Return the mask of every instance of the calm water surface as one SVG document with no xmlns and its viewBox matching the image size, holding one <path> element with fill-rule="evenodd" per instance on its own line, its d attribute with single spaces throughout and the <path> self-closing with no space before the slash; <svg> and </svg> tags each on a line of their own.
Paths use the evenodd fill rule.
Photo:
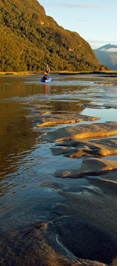
<svg viewBox="0 0 120 266">
<path fill-rule="evenodd" d="M 55 170 L 74 168 L 80 166 L 82 160 L 66 158 L 62 156 L 53 156 L 50 149 L 55 144 L 43 142 L 40 136 L 51 130 L 56 130 L 52 128 L 41 129 L 36 126 L 40 115 L 50 112 L 55 113 L 79 113 L 85 115 L 102 117 L 96 122 L 117 121 L 116 102 L 116 95 L 117 91 L 115 85 L 106 85 L 105 82 L 110 80 L 109 77 L 91 75 L 89 76 L 81 75 L 72 76 L 56 75 L 51 74 L 52 82 L 48 85 L 40 83 L 41 75 L 21 76 L 1 76 L 0 79 L 0 193 L 1 233 L 1 239 L 3 247 L 3 253 L 6 254 L 6 245 L 12 246 L 14 241 L 19 241 L 18 233 L 21 227 L 23 228 L 33 221 L 39 220 L 44 221 L 48 219 L 52 216 L 50 209 L 52 205 L 58 202 L 64 202 L 64 200 L 57 192 L 57 190 L 72 184 L 73 180 L 67 180 L 55 179 L 54 174 Z M 79 185 L 88 183 L 85 179 L 77 181 Z M 108 159 L 116 160 L 116 156 L 112 156 Z M 55 128 L 61 127 L 66 125 L 60 125 Z M 91 122 L 82 122 L 85 123 L 93 123 Z"/>
</svg>

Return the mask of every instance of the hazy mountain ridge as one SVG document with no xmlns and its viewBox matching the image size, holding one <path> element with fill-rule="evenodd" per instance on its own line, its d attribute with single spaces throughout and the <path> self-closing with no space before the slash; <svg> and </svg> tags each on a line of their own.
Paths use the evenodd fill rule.
<svg viewBox="0 0 120 266">
<path fill-rule="evenodd" d="M 51 70 L 70 70 L 74 71 L 87 70 L 91 71 L 98 70 L 102 67 L 100 63 L 96 57 L 93 51 L 88 43 L 76 33 L 65 30 L 57 24 L 52 17 L 46 16 L 44 8 L 35 0 L 0 0 L 0 51 L 1 49 L 0 58 L 0 71 L 22 71 L 26 70 L 30 71 L 35 70 L 33 71 L 43 70 L 44 65 L 47 61 L 49 63 Z"/>
<path fill-rule="evenodd" d="M 110 69 L 113 70 L 117 70 L 117 46 L 115 45 L 108 44 L 106 45 L 94 50 L 96 56 L 101 63 L 102 64 L 106 66 Z"/>
</svg>

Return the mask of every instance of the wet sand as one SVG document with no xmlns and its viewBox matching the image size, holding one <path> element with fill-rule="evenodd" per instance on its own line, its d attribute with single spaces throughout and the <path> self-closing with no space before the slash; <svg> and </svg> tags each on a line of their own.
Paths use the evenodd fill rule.
<svg viewBox="0 0 120 266">
<path fill-rule="evenodd" d="M 108 265 L 116 265 L 116 239 L 117 235 L 116 228 L 116 216 L 117 208 L 116 210 L 117 178 L 117 164 L 115 161 L 105 160 L 104 157 L 110 155 L 117 155 L 117 145 L 116 138 L 104 138 L 109 136 L 113 136 L 117 134 L 116 122 L 109 122 L 105 123 L 99 123 L 97 124 L 93 123 L 89 125 L 79 125 L 66 127 L 49 132 L 44 136 L 45 140 L 54 142 L 56 144 L 51 149 L 55 157 L 56 156 L 63 155 L 72 158 L 80 158 L 80 168 L 60 170 L 55 173 L 55 177 L 65 179 L 80 179 L 84 178 L 89 181 L 89 185 L 82 186 L 82 191 L 78 184 L 63 190 L 58 193 L 66 199 L 66 204 L 60 204 L 55 210 L 61 213 L 61 218 L 53 222 L 53 232 L 55 229 L 57 236 L 57 242 L 70 257 L 74 254 L 75 256 L 75 260 L 83 259 L 83 262 L 69 265 L 99 265 L 98 261 L 105 263 Z M 85 261 L 89 258 L 98 262 L 91 262 Z M 104 159 L 96 159 L 96 157 L 101 157 Z M 100 139 L 94 140 L 92 138 L 99 138 Z M 60 142 L 57 145 L 56 142 Z M 90 158 L 92 155 L 94 158 Z"/>
<path fill-rule="evenodd" d="M 108 122 L 104 123 L 95 123 L 91 125 L 78 125 L 70 127 L 65 127 L 57 130 L 53 132 L 48 133 L 45 137 L 43 137 L 45 140 L 59 142 L 66 140 L 77 139 L 87 139 L 100 138 L 106 137 L 113 136 L 117 134 L 117 126 L 116 122 Z"/>
</svg>

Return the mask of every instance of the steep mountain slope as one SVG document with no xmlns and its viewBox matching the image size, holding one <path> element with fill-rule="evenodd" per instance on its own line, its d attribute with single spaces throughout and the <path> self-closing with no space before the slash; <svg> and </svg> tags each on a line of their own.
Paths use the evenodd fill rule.
<svg viewBox="0 0 120 266">
<path fill-rule="evenodd" d="M 52 17 L 46 16 L 44 8 L 35 0 L 0 0 L 0 67 L 0 71 L 22 71 L 43 70 L 45 62 L 49 63 L 51 70 L 71 70 L 75 71 L 86 70 L 99 70 L 101 67 L 101 65 L 90 46 L 87 42 L 76 33 L 65 30 L 56 23 Z"/>
<path fill-rule="evenodd" d="M 117 70 L 117 46 L 115 45 L 108 44 L 106 45 L 94 50 L 96 56 L 101 63 L 102 64 L 106 66 L 110 69 L 113 70 Z"/>
</svg>

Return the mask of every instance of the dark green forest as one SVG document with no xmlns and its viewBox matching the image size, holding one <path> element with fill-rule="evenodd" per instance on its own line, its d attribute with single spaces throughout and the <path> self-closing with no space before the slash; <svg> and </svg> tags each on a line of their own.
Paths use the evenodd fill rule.
<svg viewBox="0 0 120 266">
<path fill-rule="evenodd" d="M 49 64 L 51 71 L 98 71 L 105 68 L 99 62 L 89 44 L 75 32 L 65 30 L 57 24 L 52 17 L 46 16 L 44 8 L 35 0 L 0 0 L 0 71 L 4 72 L 13 71 L 43 71 L 44 66 L 47 62 Z"/>
</svg>

